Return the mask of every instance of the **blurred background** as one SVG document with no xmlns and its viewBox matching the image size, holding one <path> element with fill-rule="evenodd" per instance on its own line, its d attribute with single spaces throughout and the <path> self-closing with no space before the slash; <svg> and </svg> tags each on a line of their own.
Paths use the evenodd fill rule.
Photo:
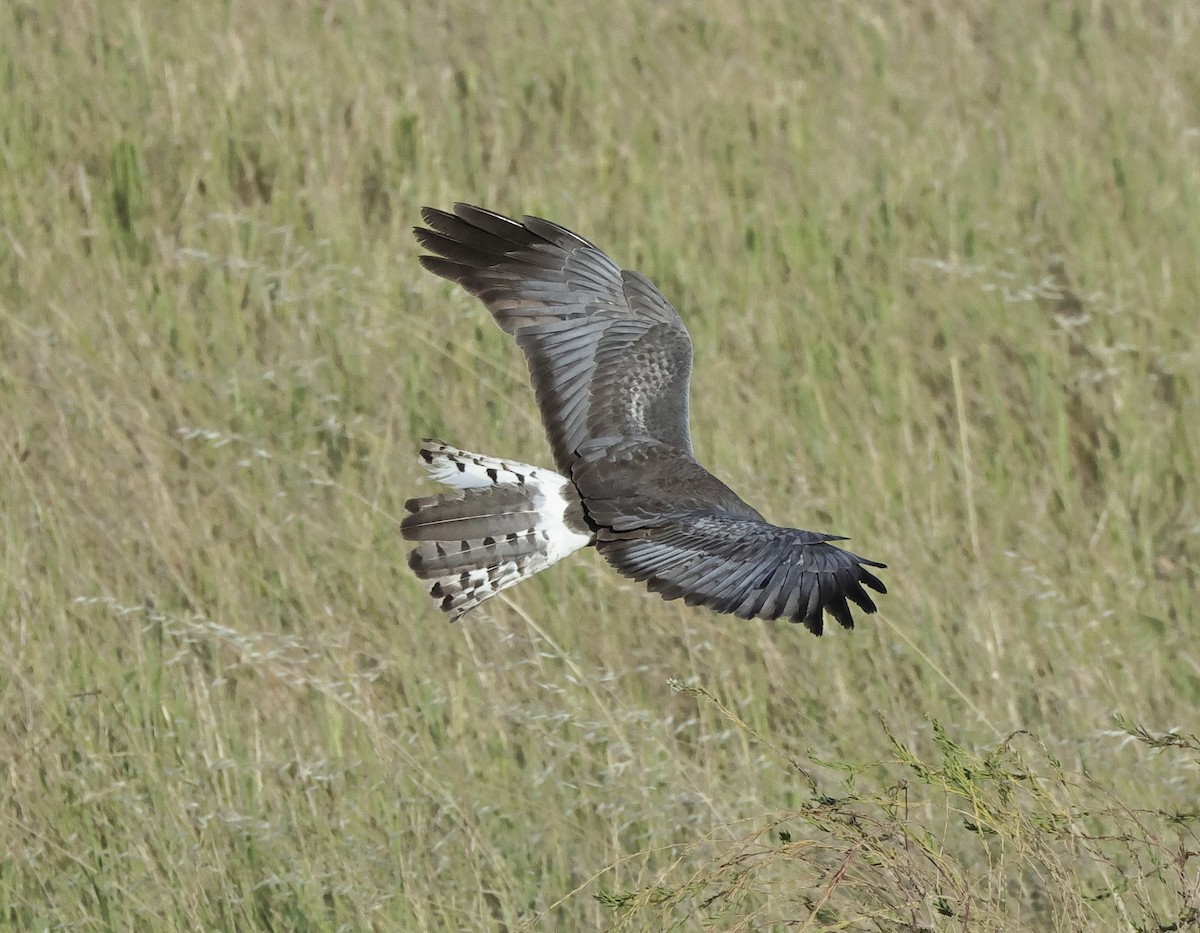
<svg viewBox="0 0 1200 933">
<path fill-rule="evenodd" d="M 0 923 L 28 929 L 1065 929 L 1180 929 L 1200 922 L 1197 578 L 1199 569 L 1200 7 L 1166 2 L 658 3 L 198 3 L 10 0 L 0 12 L 0 774 Z M 681 312 L 696 345 L 691 417 L 698 458 L 774 522 L 850 535 L 853 550 L 889 563 L 880 614 L 816 640 L 800 627 L 738 620 L 659 601 L 587 551 L 448 626 L 407 570 L 398 527 L 405 499 L 434 491 L 414 462 L 420 437 L 548 466 L 551 462 L 519 352 L 472 298 L 420 270 L 410 232 L 421 207 L 459 200 L 561 222 L 653 279 Z"/>
</svg>

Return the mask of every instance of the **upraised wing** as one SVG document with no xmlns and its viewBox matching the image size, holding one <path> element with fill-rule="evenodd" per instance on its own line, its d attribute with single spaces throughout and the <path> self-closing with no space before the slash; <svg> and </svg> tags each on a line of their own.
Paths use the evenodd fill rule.
<svg viewBox="0 0 1200 933">
<path fill-rule="evenodd" d="M 568 476 L 583 442 L 603 436 L 647 436 L 691 455 L 688 421 L 688 396 L 692 357 L 691 340 L 675 309 L 648 279 L 636 272 L 621 269 L 597 247 L 561 226 L 530 216 L 518 222 L 484 209 L 459 203 L 452 214 L 426 207 L 421 215 L 428 227 L 413 230 L 420 244 L 437 255 L 420 257 L 424 268 L 459 284 L 482 301 L 503 330 L 515 336 L 526 357 L 536 396 L 558 469 Z"/>
</svg>

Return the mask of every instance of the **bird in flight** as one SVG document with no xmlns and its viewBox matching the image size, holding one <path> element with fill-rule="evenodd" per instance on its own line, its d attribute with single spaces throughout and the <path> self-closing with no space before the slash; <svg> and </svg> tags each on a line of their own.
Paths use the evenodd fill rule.
<svg viewBox="0 0 1200 933">
<path fill-rule="evenodd" d="M 886 567 L 833 545 L 843 537 L 772 525 L 694 459 L 688 421 L 692 344 L 678 313 L 646 276 L 621 268 L 594 244 L 554 223 L 528 215 L 519 221 L 461 202 L 450 213 L 426 207 L 414 236 L 431 254 L 420 257 L 424 269 L 458 284 L 478 298 L 524 353 L 557 471 L 460 450 L 436 441 L 426 441 L 419 454 L 431 477 L 457 491 L 408 501 L 401 534 L 416 544 L 408 563 L 452 621 L 492 596 L 586 546 L 594 546 L 616 570 L 662 596 L 744 618 L 787 619 L 821 635 L 825 612 L 846 628 L 854 627 L 848 601 L 870 614 L 877 609 L 866 588 L 885 594 L 885 586 L 868 568 Z"/>
</svg>

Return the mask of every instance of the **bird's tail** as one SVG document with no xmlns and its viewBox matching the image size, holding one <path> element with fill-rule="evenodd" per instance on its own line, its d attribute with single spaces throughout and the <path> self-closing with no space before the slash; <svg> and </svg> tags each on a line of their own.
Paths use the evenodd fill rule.
<svg viewBox="0 0 1200 933">
<path fill-rule="evenodd" d="M 455 492 L 408 500 L 401 530 L 405 539 L 418 542 L 408 561 L 415 574 L 429 585 L 428 592 L 452 621 L 487 599 L 593 542 L 593 535 L 586 525 L 578 498 L 568 480 L 553 471 L 456 449 L 435 440 L 426 440 L 420 451 L 421 461 L 433 479 L 456 488 Z"/>
</svg>

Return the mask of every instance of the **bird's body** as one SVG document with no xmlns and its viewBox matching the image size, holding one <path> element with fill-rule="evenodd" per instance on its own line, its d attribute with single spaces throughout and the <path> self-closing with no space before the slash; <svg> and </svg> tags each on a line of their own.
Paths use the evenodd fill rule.
<svg viewBox="0 0 1200 933">
<path fill-rule="evenodd" d="M 594 545 L 620 573 L 643 582 L 663 596 L 746 618 L 787 618 L 821 634 L 823 611 L 849 629 L 853 623 L 847 599 L 869 614 L 876 608 L 863 586 L 886 593 L 882 583 L 864 566 L 884 567 L 830 544 L 839 537 L 772 525 L 694 459 L 688 424 L 688 395 L 692 358 L 691 341 L 676 311 L 646 277 L 619 267 L 593 244 L 548 221 L 526 216 L 521 222 L 460 203 L 451 214 L 426 207 L 416 237 L 434 256 L 422 256 L 424 267 L 474 293 L 524 351 L 558 473 L 428 442 L 420 454 L 433 477 L 461 491 L 410 501 L 402 532 L 417 543 L 409 564 L 452 618 L 584 546 Z"/>
</svg>

